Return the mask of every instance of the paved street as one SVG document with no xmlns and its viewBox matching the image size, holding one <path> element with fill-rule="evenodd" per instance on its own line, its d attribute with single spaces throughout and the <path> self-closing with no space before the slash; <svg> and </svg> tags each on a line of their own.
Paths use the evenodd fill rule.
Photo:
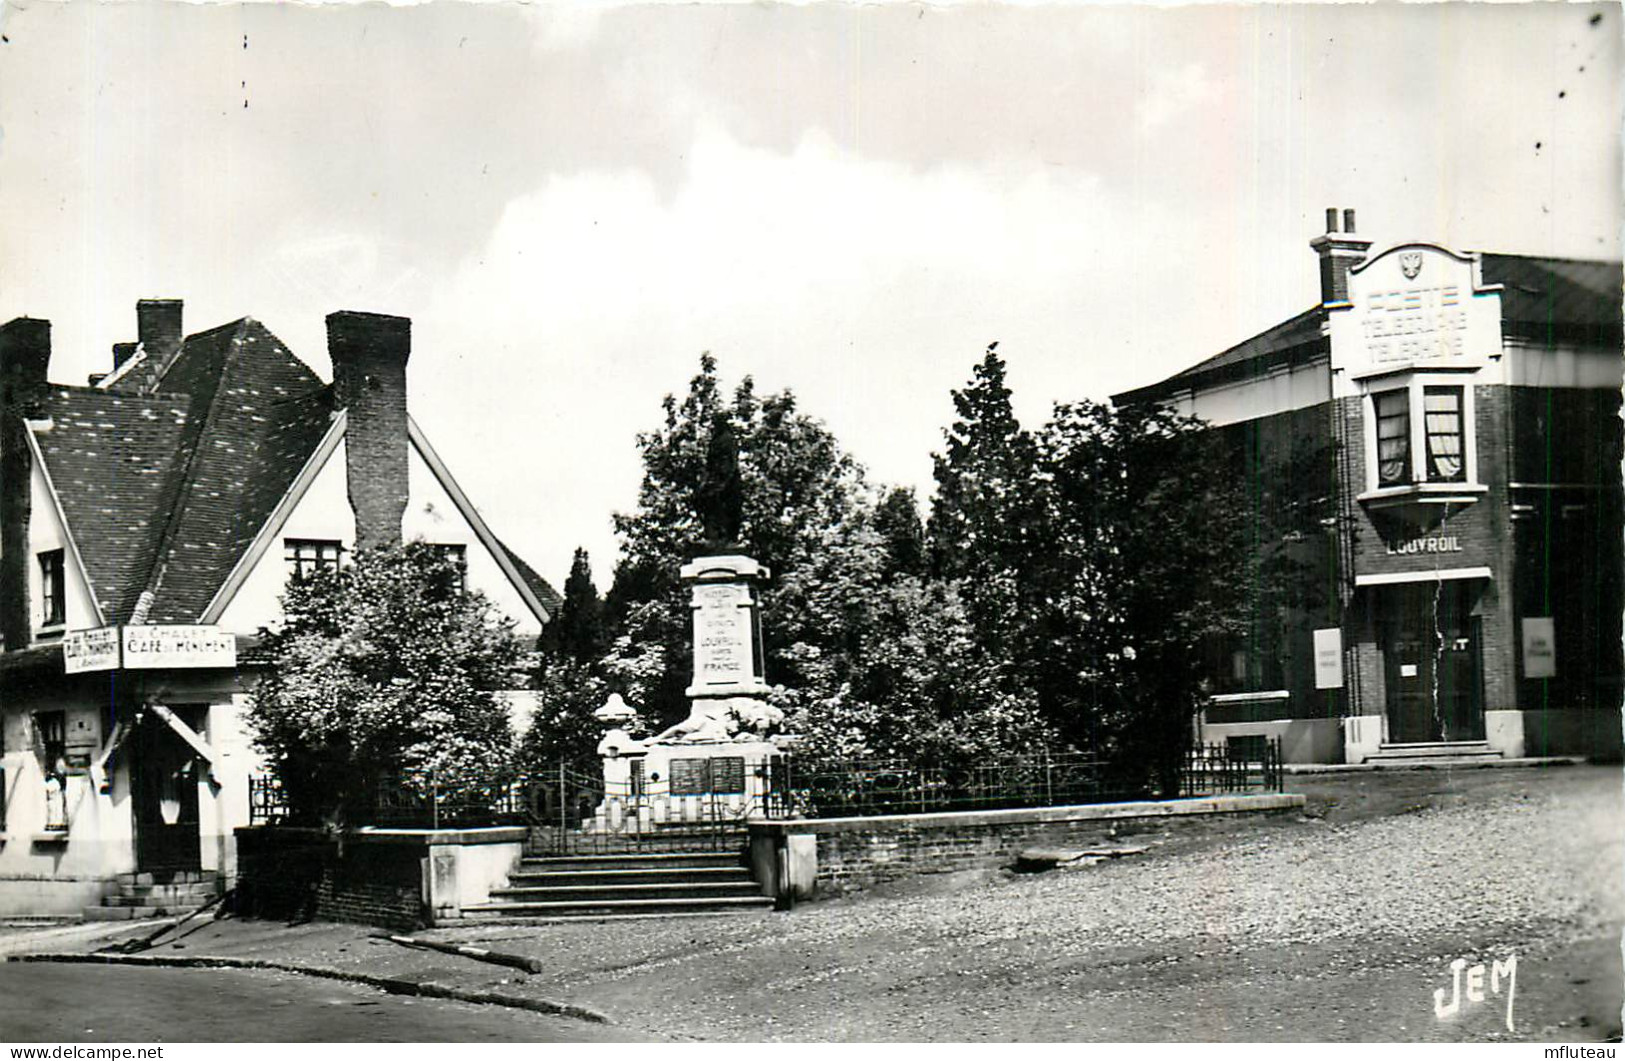
<svg viewBox="0 0 1625 1061">
<path fill-rule="evenodd" d="M 1305 816 L 1204 821 L 1133 838 L 1152 849 L 1138 858 L 1033 877 L 999 872 L 918 877 L 878 894 L 756 916 L 444 929 L 421 934 L 540 958 L 547 971 L 531 975 L 454 956 L 400 946 L 361 926 L 220 920 L 191 923 L 152 953 L 174 956 L 230 955 L 435 982 L 579 1005 L 611 1016 L 614 1029 L 516 1012 L 400 998 L 329 982 L 217 971 L 146 973 L 115 980 L 125 969 L 0 965 L 0 991 L 24 990 L 26 997 L 122 998 L 108 985 L 130 983 L 182 1000 L 196 1038 L 369 1037 L 385 1026 L 393 1038 L 590 1038 L 629 1030 L 679 1038 L 738 1040 L 1491 1040 L 1595 1041 L 1620 1033 L 1620 930 L 1625 921 L 1625 815 L 1618 767 L 1570 767 L 1296 776 L 1288 785 L 1309 797 Z M 1513 1033 L 1506 1030 L 1508 987 L 1472 1002 L 1444 1021 L 1434 1016 L 1434 990 L 1452 991 L 1451 960 L 1488 963 L 1518 956 Z M 249 984 L 282 1001 L 265 1019 L 291 1022 L 244 1030 L 233 1017 Z M 141 1039 L 146 1028 L 109 1026 L 108 1037 Z M 146 1011 L 132 999 L 119 1010 L 137 1022 Z M 38 977 L 88 977 L 53 987 Z"/>
<path fill-rule="evenodd" d="M 634 1039 L 625 1029 L 509 1008 L 390 995 L 364 986 L 285 973 L 226 969 L 149 968 L 48 963 L 0 963 L 0 1041 L 9 1042 L 411 1042 L 598 1042 Z"/>
<path fill-rule="evenodd" d="M 1041 876 L 919 884 L 940 893 L 808 905 L 790 914 L 730 925 L 722 921 L 440 933 L 547 958 L 559 971 L 528 978 L 527 988 L 667 1032 L 710 1038 L 1014 1040 L 1366 1040 L 1599 1039 L 1619 1032 L 1625 826 L 1618 768 L 1575 767 L 1294 777 L 1292 787 L 1309 795 L 1312 819 L 1212 823 L 1189 834 L 1147 837 L 1162 844 L 1145 858 Z M 1506 1033 L 1504 999 L 1468 1004 L 1450 1020 L 1435 1019 L 1432 991 L 1450 986 L 1450 961 L 1488 959 L 1519 955 L 1514 1034 Z"/>
</svg>

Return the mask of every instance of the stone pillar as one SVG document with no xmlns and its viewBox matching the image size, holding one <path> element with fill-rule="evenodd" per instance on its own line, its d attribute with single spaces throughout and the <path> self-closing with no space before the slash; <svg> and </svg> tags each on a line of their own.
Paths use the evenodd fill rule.
<svg viewBox="0 0 1625 1061">
<path fill-rule="evenodd" d="M 758 585 L 770 576 L 769 570 L 747 556 L 732 555 L 699 558 L 683 566 L 680 577 L 691 586 L 691 607 L 693 614 L 693 679 L 685 694 L 695 700 L 742 697 L 765 698 L 768 692 L 765 680 L 758 602 Z"/>
</svg>

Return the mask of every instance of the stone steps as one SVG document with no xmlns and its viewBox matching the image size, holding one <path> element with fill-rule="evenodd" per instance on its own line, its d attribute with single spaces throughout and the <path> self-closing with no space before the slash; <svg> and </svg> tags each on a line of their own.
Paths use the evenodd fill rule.
<svg viewBox="0 0 1625 1061">
<path fill-rule="evenodd" d="M 83 908 L 82 915 L 84 921 L 116 921 L 188 915 L 201 908 L 201 903 L 188 906 L 97 906 Z"/>
<path fill-rule="evenodd" d="M 750 877 L 741 852 L 681 851 L 676 852 L 576 855 L 523 859 L 506 887 L 493 890 L 490 902 L 462 908 L 465 917 L 478 920 L 585 919 L 761 912 L 774 906 Z"/>
<path fill-rule="evenodd" d="M 492 890 L 491 897 L 513 902 L 575 901 L 613 899 L 701 899 L 719 897 L 755 896 L 760 894 L 760 888 L 748 878 L 741 880 L 692 882 L 674 876 L 671 880 L 655 883 L 621 883 L 609 885 L 568 886 L 548 885 L 504 888 Z"/>
<path fill-rule="evenodd" d="M 703 898 L 633 899 L 622 898 L 549 902 L 499 902 L 463 907 L 464 915 L 476 919 L 484 917 L 516 918 L 521 916 L 560 919 L 569 918 L 603 919 L 624 914 L 753 912 L 770 910 L 774 904 L 772 899 L 759 895 L 753 896 Z"/>
<path fill-rule="evenodd" d="M 1498 760 L 1503 757 L 1500 751 L 1491 749 L 1487 741 L 1461 741 L 1457 742 L 1446 742 L 1380 745 L 1377 752 L 1365 757 L 1364 763 L 1407 763 L 1448 765 L 1452 763 L 1479 762 Z"/>
<path fill-rule="evenodd" d="M 189 871 L 125 873 L 117 876 L 117 891 L 102 898 L 100 905 L 82 909 L 85 921 L 108 921 L 190 914 L 203 907 L 220 894 L 222 883 L 218 874 L 205 871 Z"/>
</svg>

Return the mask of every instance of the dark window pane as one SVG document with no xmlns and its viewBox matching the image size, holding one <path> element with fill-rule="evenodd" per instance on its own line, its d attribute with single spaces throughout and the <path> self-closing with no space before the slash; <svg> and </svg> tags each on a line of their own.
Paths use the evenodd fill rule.
<svg viewBox="0 0 1625 1061">
<path fill-rule="evenodd" d="M 42 625 L 47 626 L 62 625 L 65 621 L 65 582 L 64 551 L 59 549 L 39 554 L 42 594 Z"/>
<path fill-rule="evenodd" d="M 1390 391 L 1375 396 L 1377 428 L 1379 486 L 1403 484 L 1411 482 L 1410 439 L 1410 417 L 1407 391 Z"/>
<path fill-rule="evenodd" d="M 1433 481 L 1459 481 L 1465 478 L 1463 419 L 1462 413 L 1463 393 L 1460 387 L 1428 387 L 1424 394 L 1424 408 L 1428 469 L 1428 478 Z"/>
</svg>

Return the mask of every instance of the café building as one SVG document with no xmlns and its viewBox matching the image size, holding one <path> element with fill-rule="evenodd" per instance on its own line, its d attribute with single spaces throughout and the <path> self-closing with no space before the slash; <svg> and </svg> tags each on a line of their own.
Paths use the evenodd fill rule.
<svg viewBox="0 0 1625 1061">
<path fill-rule="evenodd" d="M 74 914 L 107 919 L 157 911 L 151 902 L 193 905 L 231 885 L 236 861 L 234 830 L 250 823 L 250 777 L 261 770 L 246 719 L 259 673 L 258 632 L 281 620 L 280 596 L 290 577 L 345 564 L 356 550 L 414 539 L 430 544 L 458 566 L 462 589 L 482 592 L 525 639 L 535 638 L 560 600 L 550 586 L 496 538 L 407 410 L 406 372 L 411 343 L 409 319 L 344 311 L 326 317 L 332 382 L 325 382 L 260 322 L 247 318 L 185 336 L 179 300 L 143 300 L 137 307 L 138 341 L 114 345 L 112 370 L 78 386 L 50 381 L 50 322 L 21 317 L 0 326 L 0 914 Z M 531 693 L 512 689 L 507 702 L 523 718 Z"/>
<path fill-rule="evenodd" d="M 1254 516 L 1246 532 L 1261 564 L 1238 633 L 1207 646 L 1212 694 L 1197 724 L 1200 739 L 1246 747 L 1279 737 L 1288 762 L 1353 763 L 1389 759 L 1483 759 L 1562 755 L 1617 757 L 1621 747 L 1621 382 L 1621 263 L 1458 251 L 1421 241 L 1376 250 L 1356 234 L 1354 211 L 1328 210 L 1326 230 L 1309 244 L 1318 258 L 1321 298 L 1315 306 L 1165 379 L 1113 397 L 1116 403 L 1157 402 L 1204 420 L 1225 450 Z"/>
</svg>

